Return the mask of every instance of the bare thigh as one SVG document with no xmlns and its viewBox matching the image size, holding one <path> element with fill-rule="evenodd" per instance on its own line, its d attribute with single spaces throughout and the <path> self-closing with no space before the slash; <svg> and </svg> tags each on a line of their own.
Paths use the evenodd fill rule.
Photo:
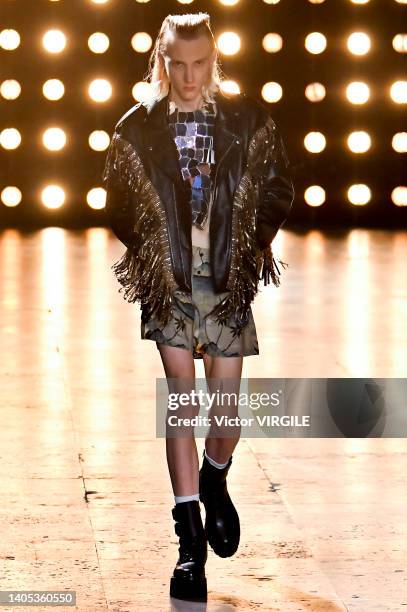
<svg viewBox="0 0 407 612">
<path fill-rule="evenodd" d="M 233 397 L 238 398 L 239 394 L 243 362 L 243 356 L 233 357 L 221 357 L 204 355 L 204 362 L 205 372 L 208 390 L 212 393 L 220 392 L 234 394 Z M 212 407 L 211 413 L 215 411 L 216 402 Z M 237 404 L 234 408 L 237 409 Z"/>
<path fill-rule="evenodd" d="M 156 344 L 159 351 L 167 378 L 174 378 L 195 379 L 195 367 L 193 355 L 190 350 L 171 346 L 157 342 Z"/>
</svg>

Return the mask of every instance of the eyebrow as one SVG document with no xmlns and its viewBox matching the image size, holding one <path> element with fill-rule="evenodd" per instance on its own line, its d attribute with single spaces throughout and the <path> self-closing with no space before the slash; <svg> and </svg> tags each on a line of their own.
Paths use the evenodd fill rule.
<svg viewBox="0 0 407 612">
<path fill-rule="evenodd" d="M 180 60 L 176 59 L 172 59 L 173 62 L 180 63 L 184 64 L 185 63 Z M 203 61 L 207 59 L 207 56 L 204 57 L 196 60 L 193 61 Z"/>
</svg>

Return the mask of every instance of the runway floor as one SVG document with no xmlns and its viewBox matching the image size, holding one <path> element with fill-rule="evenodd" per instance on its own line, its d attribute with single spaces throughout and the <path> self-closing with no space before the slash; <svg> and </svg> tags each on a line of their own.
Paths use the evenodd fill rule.
<svg viewBox="0 0 407 612">
<path fill-rule="evenodd" d="M 124 301 L 110 267 L 125 250 L 104 227 L 78 232 L 49 228 L 25 235 L 16 230 L 3 230 L 0 240 L 1 332 L 2 359 L 1 368 L 1 590 L 76 590 L 78 611 L 201 610 L 224 612 L 231 610 L 393 611 L 407 610 L 406 551 L 407 531 L 406 498 L 407 448 L 404 438 L 240 439 L 227 485 L 241 517 L 242 532 L 240 548 L 233 558 L 221 559 L 210 550 L 207 564 L 208 604 L 183 604 L 169 598 L 169 581 L 178 553 L 171 512 L 173 498 L 165 456 L 165 440 L 155 436 L 155 378 L 165 376 L 155 342 L 140 339 L 139 307 Z M 273 245 L 278 256 L 290 266 L 282 272 L 282 286 L 262 288 L 253 306 L 261 354 L 244 359 L 243 377 L 405 377 L 407 358 L 407 288 L 406 261 L 407 233 L 359 229 L 336 235 L 314 230 L 301 235 L 282 230 Z M 198 376 L 203 376 L 203 364 L 196 362 Z M 9 606 L 1 609 L 21 610 L 28 607 Z M 204 440 L 197 439 L 200 458 Z"/>
</svg>

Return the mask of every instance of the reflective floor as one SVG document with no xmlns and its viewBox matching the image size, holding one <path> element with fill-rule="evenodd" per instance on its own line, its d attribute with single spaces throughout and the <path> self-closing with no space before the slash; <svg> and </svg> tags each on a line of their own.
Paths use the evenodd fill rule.
<svg viewBox="0 0 407 612">
<path fill-rule="evenodd" d="M 1 540 L 1 590 L 76 590 L 76 609 L 85 611 L 194 610 L 226 611 L 233 610 L 397 611 L 407 609 L 406 556 L 407 549 L 406 494 L 407 450 L 405 439 L 277 439 L 241 438 L 227 484 L 240 515 L 242 532 L 240 548 L 234 557 L 222 560 L 210 550 L 207 563 L 208 605 L 181 602 L 169 599 L 169 579 L 176 561 L 178 544 L 171 515 L 173 499 L 165 456 L 165 441 L 155 435 L 155 379 L 164 375 L 156 344 L 140 339 L 139 307 L 124 301 L 110 267 L 125 250 L 104 227 L 77 233 L 54 227 L 25 235 L 16 230 L 4 230 L 0 236 L 1 362 Z M 407 233 L 356 229 L 338 236 L 315 231 L 300 235 L 283 230 L 273 244 L 276 254 L 290 266 L 282 271 L 281 286 L 262 288 L 253 306 L 261 354 L 244 359 L 244 377 L 407 377 L 407 276 L 405 272 Z M 1 606 L 5 610 L 28 610 L 28 606 Z M 203 365 L 196 363 L 196 376 L 203 376 Z M 200 458 L 204 440 L 197 439 Z"/>
</svg>

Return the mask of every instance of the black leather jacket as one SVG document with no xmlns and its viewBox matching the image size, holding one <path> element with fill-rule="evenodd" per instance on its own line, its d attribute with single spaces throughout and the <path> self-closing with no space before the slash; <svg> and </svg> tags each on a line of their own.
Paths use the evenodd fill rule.
<svg viewBox="0 0 407 612">
<path fill-rule="evenodd" d="M 191 295 L 192 244 L 191 239 L 191 210 L 179 166 L 178 153 L 167 122 L 168 96 L 157 102 L 149 109 L 141 103 L 129 109 L 116 125 L 107 156 L 103 177 L 107 193 L 105 210 L 114 233 L 127 247 L 126 252 L 113 268 L 129 302 L 140 301 L 144 322 L 154 314 L 167 322 L 171 312 L 172 294 L 175 289 Z M 279 269 L 272 255 L 271 242 L 288 217 L 294 197 L 294 189 L 289 169 L 289 163 L 280 131 L 265 106 L 243 93 L 227 96 L 220 91 L 215 96 L 217 111 L 214 134 L 215 162 L 213 197 L 209 235 L 213 285 L 216 293 L 230 291 L 229 297 L 222 302 L 217 310 L 218 321 L 223 321 L 234 311 L 241 326 L 247 322 L 248 308 L 258 290 L 258 281 L 262 279 L 266 285 L 270 279 L 279 286 Z"/>
</svg>

